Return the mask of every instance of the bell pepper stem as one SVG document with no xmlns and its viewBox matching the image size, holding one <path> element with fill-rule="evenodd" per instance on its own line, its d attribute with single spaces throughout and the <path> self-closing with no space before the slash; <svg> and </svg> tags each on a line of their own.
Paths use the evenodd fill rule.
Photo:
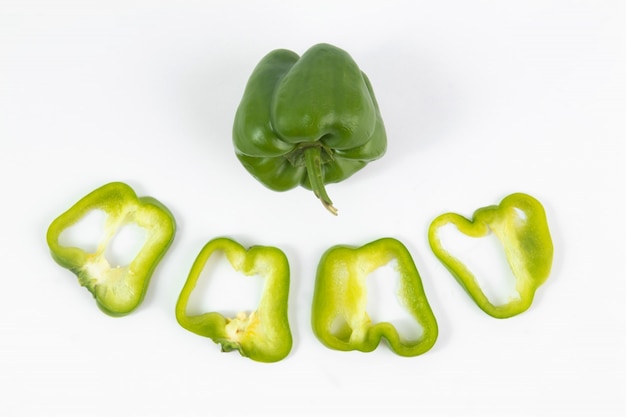
<svg viewBox="0 0 626 417">
<path fill-rule="evenodd" d="M 334 215 L 338 215 L 338 211 L 334 206 L 325 189 L 322 169 L 321 154 L 321 147 L 317 146 L 312 146 L 304 149 L 305 163 L 310 184 L 310 185 L 315 194 L 321 201 L 323 205 L 328 211 Z"/>
</svg>

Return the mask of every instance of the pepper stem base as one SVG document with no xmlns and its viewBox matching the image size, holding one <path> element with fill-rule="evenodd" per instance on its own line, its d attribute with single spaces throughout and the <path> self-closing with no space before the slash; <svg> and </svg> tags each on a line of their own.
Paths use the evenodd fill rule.
<svg viewBox="0 0 626 417">
<path fill-rule="evenodd" d="M 321 152 L 321 148 L 318 146 L 313 146 L 304 149 L 305 163 L 311 188 L 316 196 L 322 203 L 325 208 L 333 215 L 338 215 L 338 210 L 333 205 L 332 201 L 328 195 L 325 188 L 322 169 Z"/>
</svg>

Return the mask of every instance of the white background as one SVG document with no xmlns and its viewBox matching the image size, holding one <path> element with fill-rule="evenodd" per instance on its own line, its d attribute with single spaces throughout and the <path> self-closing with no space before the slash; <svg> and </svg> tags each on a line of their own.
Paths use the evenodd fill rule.
<svg viewBox="0 0 626 417">
<path fill-rule="evenodd" d="M 626 334 L 623 207 L 626 92 L 626 9 L 619 1 L 386 1 L 221 1 L 1 1 L 0 6 L 0 257 L 2 261 L 0 293 L 0 416 L 195 416 L 225 413 L 236 415 L 309 415 L 542 416 L 574 411 L 601 416 L 626 414 Z M 236 160 L 230 139 L 233 117 L 249 74 L 264 54 L 279 47 L 301 52 L 321 41 L 346 49 L 372 80 L 390 139 L 386 155 L 345 181 L 327 188 L 341 214 L 333 218 L 304 188 L 276 194 L 255 181 Z M 317 264 L 323 251 L 336 244 L 361 245 L 386 235 L 400 239 L 412 253 L 439 324 L 440 338 L 432 350 L 414 359 L 396 356 L 383 344 L 373 353 L 332 351 L 319 343 L 310 328 L 310 308 Z M 51 221 L 89 191 L 113 180 L 128 182 L 140 195 L 152 195 L 170 208 L 179 223 L 176 240 L 154 274 L 143 305 L 130 316 L 112 319 L 99 311 L 89 293 L 50 258 L 44 235 Z M 260 364 L 234 354 L 222 354 L 212 342 L 180 328 L 173 314 L 175 303 L 192 263 L 203 244 L 217 236 L 230 236 L 245 245 L 273 245 L 285 250 L 291 265 L 290 320 L 295 342 L 291 355 L 277 364 Z M 556 251 L 552 273 L 528 312 L 505 321 L 482 314 L 434 256 L 425 237 L 430 220 L 448 210 L 468 216 L 477 208 L 496 203 L 512 192 L 527 192 L 540 200 L 546 208 Z"/>
</svg>

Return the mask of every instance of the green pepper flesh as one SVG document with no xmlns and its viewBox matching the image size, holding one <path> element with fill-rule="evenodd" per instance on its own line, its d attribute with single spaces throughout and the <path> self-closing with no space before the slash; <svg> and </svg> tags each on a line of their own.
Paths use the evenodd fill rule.
<svg viewBox="0 0 626 417">
<path fill-rule="evenodd" d="M 176 318 L 180 325 L 187 330 L 204 337 L 212 339 L 215 343 L 220 344 L 224 352 L 237 351 L 243 356 L 259 362 L 276 362 L 285 358 L 291 350 L 292 340 L 288 317 L 288 301 L 290 274 L 288 261 L 284 253 L 279 248 L 264 246 L 254 246 L 248 249 L 228 238 L 216 238 L 207 243 L 197 256 L 176 304 Z M 218 312 L 209 312 L 198 315 L 187 314 L 189 299 L 208 260 L 217 251 L 223 252 L 235 270 L 249 276 L 260 275 L 264 280 L 263 292 L 257 309 L 251 313 L 241 312 L 234 317 L 226 317 Z"/>
<path fill-rule="evenodd" d="M 452 274 L 479 307 L 488 314 L 497 318 L 508 318 L 524 312 L 531 306 L 536 290 L 547 280 L 551 269 L 554 249 L 545 211 L 540 202 L 533 197 L 522 193 L 515 193 L 504 198 L 499 205 L 489 206 L 476 210 L 471 220 L 455 213 L 445 213 L 434 219 L 429 228 L 428 237 L 431 248 L 436 256 Z M 439 236 L 440 229 L 449 224 L 455 225 L 460 232 L 472 237 L 484 237 L 493 232 L 503 246 L 507 261 L 516 280 L 516 289 L 519 296 L 512 299 L 507 303 L 495 305 L 487 297 L 471 271 L 451 253 L 446 250 Z"/>
<path fill-rule="evenodd" d="M 425 294 L 420 276 L 412 258 L 405 246 L 395 238 L 383 238 L 358 248 L 340 245 L 331 248 L 322 255 L 318 268 L 312 310 L 312 328 L 318 339 L 329 348 L 345 351 L 355 350 L 370 352 L 377 348 L 383 337 L 395 353 L 402 356 L 417 356 L 430 350 L 435 343 L 438 333 L 438 326 Z M 373 323 L 366 310 L 367 298 L 374 295 L 367 293 L 366 277 L 376 269 L 388 264 L 393 260 L 397 260 L 397 269 L 400 279 L 400 286 L 397 295 L 400 302 L 422 329 L 422 335 L 417 340 L 404 340 L 393 325 L 387 322 Z"/>
<path fill-rule="evenodd" d="M 70 270 L 77 276 L 79 283 L 91 292 L 101 310 L 112 316 L 124 316 L 136 309 L 142 302 L 153 272 L 173 241 L 176 229 L 176 225 L 173 215 L 163 204 L 151 197 L 137 197 L 132 188 L 122 182 L 114 182 L 105 185 L 91 192 L 52 222 L 47 231 L 47 241 L 52 257 L 59 265 Z M 90 253 L 81 248 L 62 245 L 59 241 L 62 232 L 80 221 L 93 210 L 102 210 L 107 216 L 103 233 L 95 251 Z M 111 265 L 104 254 L 112 239 L 120 229 L 129 223 L 133 223 L 147 232 L 145 242 L 136 257 L 127 265 Z"/>
</svg>

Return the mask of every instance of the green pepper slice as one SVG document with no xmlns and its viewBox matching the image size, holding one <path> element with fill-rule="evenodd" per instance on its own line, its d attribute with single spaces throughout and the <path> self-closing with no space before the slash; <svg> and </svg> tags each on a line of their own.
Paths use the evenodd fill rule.
<svg viewBox="0 0 626 417">
<path fill-rule="evenodd" d="M 193 265 L 176 304 L 176 318 L 180 325 L 187 330 L 204 337 L 208 337 L 221 346 L 224 352 L 237 351 L 243 356 L 259 362 L 276 362 L 285 358 L 290 352 L 292 345 L 292 338 L 288 318 L 288 299 L 290 280 L 290 272 L 287 257 L 279 248 L 266 246 L 254 246 L 248 249 L 228 238 L 216 238 L 207 243 L 200 252 Z M 257 310 L 250 313 L 241 312 L 234 317 L 228 318 L 217 312 L 209 312 L 198 315 L 188 315 L 187 310 L 189 299 L 208 260 L 217 251 L 222 251 L 235 270 L 248 276 L 261 275 L 265 280 L 262 294 Z"/>
<path fill-rule="evenodd" d="M 435 255 L 452 274 L 477 305 L 486 313 L 496 318 L 508 318 L 526 311 L 531 305 L 536 291 L 547 279 L 550 273 L 553 257 L 553 245 L 544 208 L 538 200 L 526 194 L 516 193 L 504 198 L 499 205 L 484 207 L 476 210 L 471 220 L 455 213 L 443 214 L 434 219 L 429 228 L 428 236 L 430 246 Z M 454 225 L 460 232 L 472 237 L 483 237 L 493 232 L 503 246 L 507 261 L 515 278 L 518 296 L 503 304 L 495 305 L 488 299 L 473 273 L 453 255 L 446 250 L 441 241 L 439 233 L 441 228 L 450 224 Z"/>
<path fill-rule="evenodd" d="M 276 191 L 285 191 L 300 185 L 313 191 L 331 213 L 338 214 L 325 189 L 325 184 L 343 181 L 385 153 L 387 141 L 381 114 L 369 80 L 346 51 L 327 44 L 319 44 L 310 48 L 300 57 L 294 52 L 282 49 L 272 51 L 262 59 L 251 74 L 235 117 L 233 129 L 233 142 L 237 157 L 250 174 L 267 187 Z"/>
<path fill-rule="evenodd" d="M 47 231 L 47 242 L 54 260 L 61 266 L 70 270 L 77 276 L 79 283 L 91 292 L 101 310 L 111 316 L 121 316 L 129 314 L 141 304 L 153 272 L 172 242 L 175 234 L 176 228 L 174 217 L 166 207 L 154 198 L 148 197 L 138 197 L 131 187 L 121 182 L 113 182 L 94 190 L 76 203 L 52 222 Z M 90 253 L 78 247 L 64 246 L 58 241 L 62 232 L 78 222 L 93 210 L 101 210 L 107 214 L 104 230 L 95 252 Z M 136 257 L 127 265 L 111 265 L 105 255 L 108 245 L 119 230 L 128 223 L 134 223 L 147 232 L 146 240 Z"/>
<path fill-rule="evenodd" d="M 394 352 L 402 356 L 417 356 L 430 350 L 438 337 L 438 326 L 425 294 L 419 273 L 407 248 L 399 241 L 393 238 L 382 238 L 358 248 L 341 245 L 335 246 L 326 251 L 322 257 L 318 267 L 312 310 L 312 328 L 318 339 L 329 348 L 344 351 L 358 350 L 364 352 L 370 352 L 377 348 L 382 338 L 386 339 L 387 343 Z M 386 265 L 395 259 L 400 279 L 400 286 L 397 295 L 402 305 L 422 328 L 422 334 L 415 340 L 404 340 L 393 325 L 387 322 L 373 323 L 366 310 L 368 294 L 366 282 L 367 276 L 378 268 Z"/>
</svg>

